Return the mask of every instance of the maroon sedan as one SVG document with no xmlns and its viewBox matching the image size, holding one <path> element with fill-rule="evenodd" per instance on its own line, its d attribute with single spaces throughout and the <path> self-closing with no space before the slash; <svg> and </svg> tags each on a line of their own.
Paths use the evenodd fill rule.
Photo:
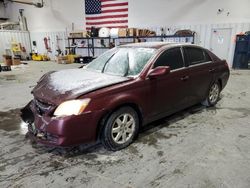
<svg viewBox="0 0 250 188">
<path fill-rule="evenodd" d="M 94 60 L 87 66 L 81 69 L 64 70 L 45 74 L 38 82 L 36 87 L 32 91 L 34 98 L 26 107 L 22 109 L 22 119 L 29 124 L 29 134 L 35 138 L 39 143 L 56 146 L 72 146 L 87 143 L 94 142 L 99 139 L 106 148 L 110 150 L 118 150 L 126 147 L 133 142 L 142 126 L 198 103 L 202 102 L 205 106 L 212 106 L 216 104 L 219 98 L 221 90 L 225 87 L 229 77 L 229 69 L 226 61 L 220 59 L 208 50 L 195 45 L 166 43 L 140 43 L 121 46 L 108 51 Z"/>
</svg>

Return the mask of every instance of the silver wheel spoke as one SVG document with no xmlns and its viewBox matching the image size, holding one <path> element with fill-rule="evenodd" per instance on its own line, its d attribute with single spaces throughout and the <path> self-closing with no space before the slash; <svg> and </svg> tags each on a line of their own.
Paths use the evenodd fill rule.
<svg viewBox="0 0 250 188">
<path fill-rule="evenodd" d="M 123 118 L 122 124 L 123 122 L 124 124 L 127 123 L 128 119 L 128 115 L 126 113 Z"/>
<path fill-rule="evenodd" d="M 128 134 L 133 133 L 133 129 L 131 128 L 127 128 L 126 133 L 130 133 Z"/>
<path fill-rule="evenodd" d="M 122 137 L 122 141 L 125 143 L 127 141 L 127 137 L 126 132 L 123 132 Z"/>
<path fill-rule="evenodd" d="M 115 127 L 117 128 L 113 128 L 112 131 L 114 133 L 116 133 L 120 132 L 120 127 Z"/>
<path fill-rule="evenodd" d="M 127 122 L 126 125 L 127 128 L 131 126 L 134 122 L 131 118 L 130 121 Z"/>
<path fill-rule="evenodd" d="M 122 122 L 118 117 L 115 122 L 116 122 L 119 127 L 122 125 Z"/>
<path fill-rule="evenodd" d="M 118 142 L 122 136 L 122 133 L 120 131 L 115 138 L 115 141 Z"/>
</svg>

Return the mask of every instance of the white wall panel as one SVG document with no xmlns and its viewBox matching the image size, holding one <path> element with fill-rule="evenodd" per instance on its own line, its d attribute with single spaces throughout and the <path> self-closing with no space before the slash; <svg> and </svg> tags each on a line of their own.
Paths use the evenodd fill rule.
<svg viewBox="0 0 250 188">
<path fill-rule="evenodd" d="M 250 23 L 222 23 L 220 24 L 205 24 L 185 25 L 174 25 L 162 26 L 165 30 L 167 35 L 171 35 L 175 33 L 177 30 L 182 29 L 190 29 L 196 32 L 196 36 L 195 43 L 208 49 L 212 48 L 211 47 L 211 35 L 212 29 L 217 29 L 228 28 L 232 29 L 232 33 L 231 38 L 224 40 L 230 40 L 229 53 L 227 60 L 230 66 L 232 66 L 233 59 L 235 46 L 235 38 L 236 34 L 243 32 L 243 33 L 250 30 Z M 159 33 L 160 33 L 161 29 L 161 27 L 147 27 L 147 28 L 155 31 Z M 87 50 L 82 49 L 78 49 L 77 53 L 78 52 L 84 54 L 82 55 L 87 55 Z M 99 55 L 105 51 L 103 50 L 97 50 L 95 55 Z M 64 42 L 67 44 L 67 41 Z"/>
<path fill-rule="evenodd" d="M 250 31 L 250 23 L 222 23 L 218 24 L 205 24 L 185 25 L 173 25 L 165 26 L 163 27 L 170 30 L 166 30 L 166 34 L 174 34 L 177 30 L 182 29 L 189 29 L 196 32 L 196 38 L 195 43 L 208 49 L 212 48 L 211 47 L 211 35 L 212 29 L 217 29 L 228 28 L 232 29 L 232 33 L 231 38 L 224 40 L 230 40 L 229 53 L 227 60 L 230 66 L 232 66 L 233 59 L 235 46 L 235 38 L 236 34 L 238 34 L 242 32 L 245 33 L 246 31 Z M 150 27 L 150 29 L 156 29 L 160 29 L 155 27 Z"/>
<path fill-rule="evenodd" d="M 250 22 L 250 13 L 249 9 L 250 5 L 250 0 L 242 0 L 238 1 L 234 0 L 178 0 L 129 0 L 129 27 L 142 27 L 163 26 L 167 24 L 172 25 L 178 25 L 189 24 L 188 26 L 200 24 L 204 24 L 242 22 Z M 70 30 L 73 22 L 76 30 L 84 29 L 85 25 L 84 8 L 85 10 L 84 0 L 76 0 L 72 1 L 66 0 L 45 0 L 45 8 L 39 9 L 32 6 L 13 3 L 9 5 L 6 13 L 10 14 L 11 21 L 18 21 L 19 9 L 24 9 L 24 15 L 27 17 L 28 27 L 31 31 L 53 31 L 69 29 Z M 219 8 L 223 8 L 224 10 L 220 15 L 217 12 Z M 231 13 L 227 16 L 227 12 Z"/>
<path fill-rule="evenodd" d="M 11 47 L 11 42 L 14 42 L 21 43 L 22 46 L 24 46 L 28 54 L 31 51 L 30 40 L 29 32 L 25 31 L 21 31 L 7 30 L 0 30 L 0 61 L 3 61 L 3 59 L 2 55 L 5 54 L 5 49 L 10 49 Z"/>
<path fill-rule="evenodd" d="M 31 43 L 34 41 L 36 41 L 37 45 L 37 49 L 39 54 L 46 54 L 53 60 L 54 60 L 57 53 L 58 45 L 64 54 L 65 52 L 65 48 L 67 45 L 67 35 L 65 31 L 56 31 L 54 32 L 32 32 L 30 33 L 31 39 Z M 49 51 L 45 48 L 44 38 L 50 39 L 48 42 L 49 47 L 51 48 L 51 52 L 47 52 Z M 59 40 L 57 42 L 57 35 Z M 33 45 L 32 44 L 32 49 L 34 49 Z"/>
<path fill-rule="evenodd" d="M 232 28 L 232 35 L 230 39 L 229 54 L 227 59 L 230 65 L 232 65 L 233 58 L 235 46 L 235 35 L 242 32 L 249 31 L 250 29 L 250 23 L 223 23 L 221 24 L 212 24 L 178 25 L 174 25 L 162 26 L 165 30 L 167 35 L 171 35 L 175 33 L 178 29 L 191 29 L 197 33 L 196 40 L 196 44 L 200 45 L 208 49 L 212 48 L 211 47 L 211 35 L 212 29 L 217 28 L 217 29 L 222 28 Z M 53 52 L 48 55 L 53 59 L 55 59 L 55 55 L 57 54 L 56 49 L 57 49 L 56 36 L 58 36 L 60 40 L 59 43 L 60 49 L 64 51 L 68 45 L 67 38 L 67 33 L 64 31 L 58 31 L 54 32 L 30 32 L 31 41 L 36 41 L 37 43 L 38 52 L 42 54 L 47 53 L 44 43 L 44 37 L 50 37 L 50 46 Z M 28 32 L 16 31 L 0 31 L 0 49 L 1 59 L 5 48 L 9 45 L 12 39 L 14 39 L 18 42 L 22 43 L 29 52 L 30 50 L 30 45 L 29 36 Z M 84 56 L 88 55 L 87 50 L 85 49 L 77 49 L 76 52 Z M 160 33 L 161 27 L 147 27 L 150 29 Z M 97 49 L 94 55 L 99 55 L 106 50 L 101 49 Z"/>
</svg>

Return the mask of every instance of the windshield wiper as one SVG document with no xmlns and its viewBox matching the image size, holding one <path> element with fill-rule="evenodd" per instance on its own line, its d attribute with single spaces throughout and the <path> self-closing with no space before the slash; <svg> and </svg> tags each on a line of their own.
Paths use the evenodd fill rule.
<svg viewBox="0 0 250 188">
<path fill-rule="evenodd" d="M 111 59 L 116 53 L 114 53 L 107 61 L 104 65 L 102 70 L 101 73 L 104 73 L 104 71 L 106 67 L 106 66 Z"/>
<path fill-rule="evenodd" d="M 125 74 L 123 75 L 124 77 L 128 75 L 129 69 L 129 54 L 127 53 L 128 66 L 127 67 Z"/>
</svg>

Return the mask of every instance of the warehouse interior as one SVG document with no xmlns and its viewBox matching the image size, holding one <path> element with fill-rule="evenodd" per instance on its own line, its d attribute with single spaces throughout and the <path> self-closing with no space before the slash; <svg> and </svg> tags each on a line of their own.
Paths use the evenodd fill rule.
<svg viewBox="0 0 250 188">
<path fill-rule="evenodd" d="M 132 187 L 186 187 L 190 188 L 213 187 L 236 187 L 243 188 L 250 187 L 250 76 L 250 0 L 243 0 L 239 2 L 232 0 L 174 0 L 111 0 L 0 0 L 0 187 Z M 174 43 L 199 46 L 212 52 L 221 59 L 225 61 L 230 70 L 230 76 L 227 84 L 220 94 L 220 98 L 215 106 L 209 107 L 197 104 L 150 123 L 141 130 L 136 140 L 127 147 L 118 151 L 110 151 L 103 147 L 99 140 L 92 143 L 84 143 L 75 147 L 64 148 L 40 144 L 27 137 L 28 125 L 21 118 L 21 111 L 34 97 L 32 91 L 45 75 L 53 71 L 62 71 L 83 68 L 107 51 L 122 45 L 132 45 L 143 42 L 159 42 Z M 108 13 L 112 10 L 105 3 L 118 3 L 119 7 L 112 13 L 111 19 L 103 22 L 97 21 L 94 15 L 99 11 L 97 6 Z M 73 79 L 75 75 L 61 75 L 63 81 L 67 78 Z M 122 15 L 118 16 L 118 11 L 122 11 Z"/>
</svg>

